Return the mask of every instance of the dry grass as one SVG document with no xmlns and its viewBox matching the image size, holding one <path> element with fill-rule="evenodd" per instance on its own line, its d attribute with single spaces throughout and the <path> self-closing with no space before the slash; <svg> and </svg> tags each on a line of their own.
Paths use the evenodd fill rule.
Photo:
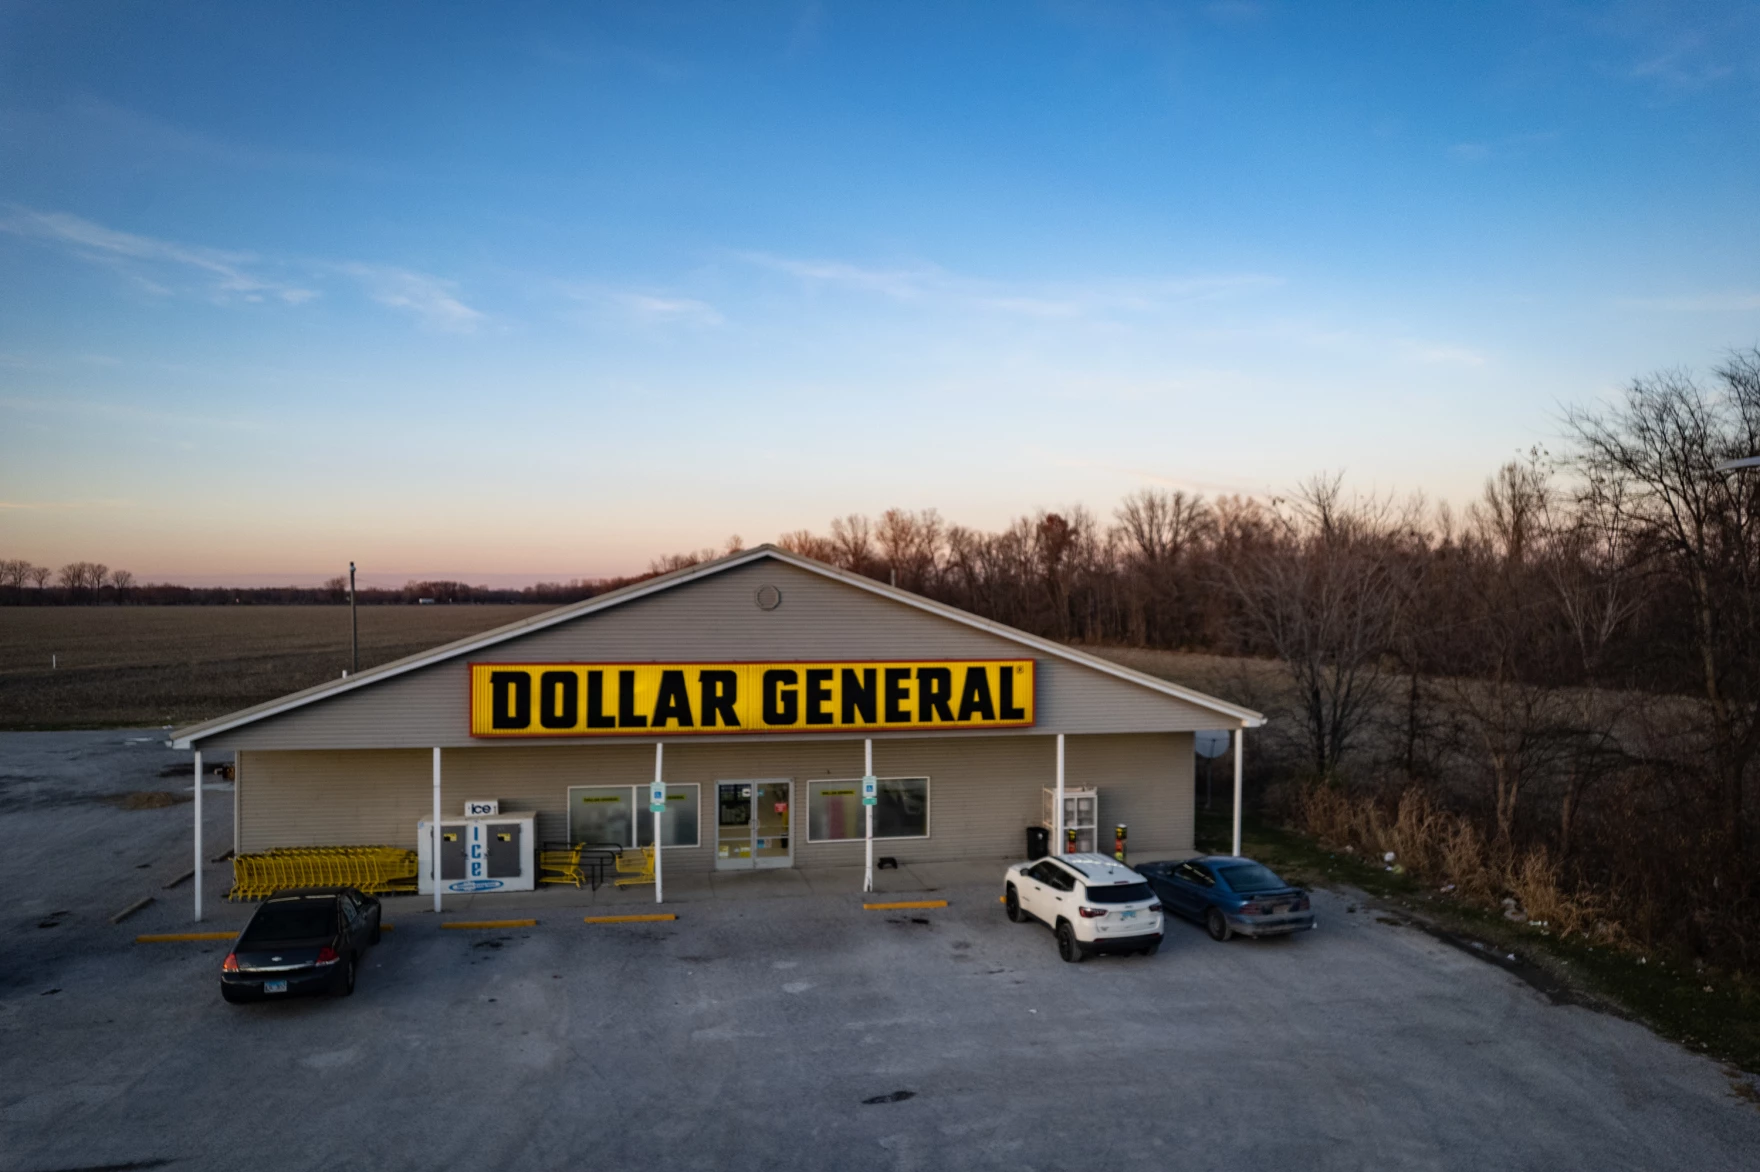
<svg viewBox="0 0 1760 1172">
<path fill-rule="evenodd" d="M 132 727 L 183 724 L 216 716 L 339 676 L 349 662 L 349 619 L 346 607 L 316 606 L 214 607 L 0 607 L 0 728 Z M 362 669 L 543 612 L 548 607 L 525 605 L 473 605 L 465 606 L 376 606 L 359 609 Z M 51 654 L 60 664 L 51 670 Z"/>
<path fill-rule="evenodd" d="M 1512 898 L 1522 920 L 1540 923 L 1563 938 L 1584 934 L 1607 940 L 1619 934 L 1617 926 L 1608 920 L 1602 900 L 1586 890 L 1564 888 L 1558 866 L 1541 846 L 1519 854 L 1486 843 L 1469 819 L 1436 806 L 1423 791 L 1410 787 L 1392 804 L 1334 786 L 1312 785 L 1300 791 L 1293 803 L 1298 828 L 1328 844 L 1365 853 L 1371 862 L 1392 852 L 1395 863 L 1426 882 L 1451 885 L 1458 898 L 1478 906 L 1495 907 Z"/>
</svg>

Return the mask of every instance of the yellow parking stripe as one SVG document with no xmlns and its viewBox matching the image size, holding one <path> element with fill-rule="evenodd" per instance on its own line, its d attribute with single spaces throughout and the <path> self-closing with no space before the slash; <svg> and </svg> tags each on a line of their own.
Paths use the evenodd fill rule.
<svg viewBox="0 0 1760 1172">
<path fill-rule="evenodd" d="M 182 933 L 137 935 L 135 943 L 157 943 L 231 940 L 235 938 L 237 932 L 205 932 L 203 933 Z"/>
<path fill-rule="evenodd" d="M 925 901 L 910 901 L 866 904 L 862 905 L 864 910 L 898 910 L 944 908 L 948 906 L 948 900 L 927 900 Z"/>
<path fill-rule="evenodd" d="M 668 913 L 657 913 L 653 914 L 642 914 L 599 916 L 585 916 L 583 922 L 593 924 L 674 921 L 678 918 L 676 914 Z"/>
<path fill-rule="evenodd" d="M 489 930 L 510 928 L 533 927 L 539 922 L 534 919 L 520 919 L 515 920 L 481 921 L 461 921 L 440 924 L 441 929 L 460 930 Z"/>
</svg>

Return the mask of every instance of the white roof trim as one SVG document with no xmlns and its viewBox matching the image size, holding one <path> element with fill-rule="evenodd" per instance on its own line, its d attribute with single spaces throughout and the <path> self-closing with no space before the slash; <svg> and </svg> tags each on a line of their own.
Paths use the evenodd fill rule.
<svg viewBox="0 0 1760 1172">
<path fill-rule="evenodd" d="M 664 575 L 361 672 L 340 680 L 332 681 L 173 732 L 173 748 L 194 749 L 195 743 L 314 703 L 570 621 L 759 560 L 772 559 L 911 606 L 1200 707 L 1240 722 L 1241 727 L 1260 728 L 1266 721 L 1262 714 L 964 611 L 766 544 Z"/>
</svg>

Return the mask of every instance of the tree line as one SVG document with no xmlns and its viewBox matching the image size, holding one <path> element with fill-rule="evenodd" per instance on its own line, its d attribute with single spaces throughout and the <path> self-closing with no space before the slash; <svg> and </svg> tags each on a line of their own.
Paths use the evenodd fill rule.
<svg viewBox="0 0 1760 1172">
<path fill-rule="evenodd" d="M 0 605 L 331 605 L 348 601 L 347 578 L 340 575 L 317 587 L 281 586 L 262 587 L 194 586 L 166 583 L 137 583 L 132 573 L 91 562 L 73 562 L 56 571 L 21 559 L 0 559 Z M 362 605 L 465 604 L 522 604 L 557 605 L 578 601 L 654 576 L 651 572 L 634 576 L 543 582 L 521 588 L 500 588 L 443 580 L 412 580 L 399 587 L 358 587 L 355 600 Z"/>
<path fill-rule="evenodd" d="M 991 533 L 946 523 L 933 509 L 838 518 L 826 532 L 796 531 L 780 539 L 786 548 L 1049 638 L 1084 643 L 1208 652 L 1275 662 L 1279 683 L 1265 690 L 1243 675 L 1236 698 L 1265 708 L 1275 719 L 1249 746 L 1249 767 L 1271 801 L 1299 810 L 1302 787 L 1338 787 L 1391 803 L 1412 789 L 1468 818 L 1493 863 L 1539 867 L 1601 911 L 1601 926 L 1751 970 L 1760 964 L 1760 867 L 1756 863 L 1755 763 L 1760 753 L 1760 470 L 1726 469 L 1726 462 L 1760 454 L 1760 350 L 1735 354 L 1704 376 L 1674 370 L 1636 379 L 1613 401 L 1567 412 L 1559 452 L 1537 448 L 1497 470 L 1468 507 L 1348 492 L 1340 476 L 1319 476 L 1269 501 L 1150 487 L 1129 495 L 1104 519 L 1083 509 L 1035 512 Z M 703 555 L 682 555 L 655 564 L 664 570 Z"/>
<path fill-rule="evenodd" d="M 29 600 L 42 604 L 98 603 L 107 595 L 113 600 L 124 600 L 135 587 L 134 574 L 124 569 L 112 569 L 101 563 L 81 561 L 66 564 L 58 570 L 33 564 L 28 559 L 0 559 L 0 594 L 5 600 L 17 603 Z M 32 591 L 27 596 L 27 585 Z"/>
</svg>

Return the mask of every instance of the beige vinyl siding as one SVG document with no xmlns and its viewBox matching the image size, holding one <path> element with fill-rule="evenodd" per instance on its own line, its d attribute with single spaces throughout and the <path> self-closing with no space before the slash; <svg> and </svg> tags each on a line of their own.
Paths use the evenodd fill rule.
<svg viewBox="0 0 1760 1172">
<path fill-rule="evenodd" d="M 240 850 L 252 851 L 274 846 L 387 843 L 414 847 L 416 822 L 432 811 L 431 756 L 426 750 L 252 751 L 248 785 L 239 773 Z M 916 862 L 1022 857 L 1026 826 L 1038 824 L 1042 790 L 1055 782 L 1055 741 L 1050 736 L 966 736 L 875 741 L 875 771 L 882 776 L 928 776 L 931 780 L 931 834 L 927 839 L 879 840 L 875 854 Z M 793 800 L 795 865 L 803 867 L 861 864 L 862 842 L 807 843 L 806 781 L 861 776 L 863 743 L 857 738 L 819 741 L 669 742 L 664 756 L 667 782 L 700 784 L 700 846 L 667 849 L 666 866 L 676 874 L 714 868 L 716 781 L 785 778 L 796 782 Z M 534 810 L 539 841 L 567 838 L 567 789 L 578 785 L 644 785 L 653 779 L 653 744 L 618 743 L 589 745 L 492 745 L 444 751 L 442 814 L 456 816 L 467 798 L 496 798 L 504 811 Z M 1109 847 L 1112 824 L 1128 822 L 1132 858 L 1189 853 L 1192 845 L 1192 741 L 1189 734 L 1134 734 L 1067 738 L 1066 781 L 1100 788 L 1101 845 Z"/>
<path fill-rule="evenodd" d="M 250 752 L 248 779 L 239 790 L 241 854 L 282 846 L 387 844 L 415 848 L 415 822 L 431 809 L 431 753 L 423 750 L 354 750 L 311 752 Z"/>
<path fill-rule="evenodd" d="M 474 743 L 469 735 L 467 662 L 682 662 L 794 660 L 1016 658 L 1033 654 L 1018 643 L 779 561 L 764 560 L 666 590 L 484 649 L 325 699 L 202 741 L 204 748 L 296 749 L 462 746 Z M 1037 654 L 1037 722 L 1031 733 L 1172 732 L 1231 726 L 1230 719 L 1191 703 L 1075 663 Z M 770 584 L 782 590 L 782 604 L 763 612 L 752 601 L 757 587 Z M 947 734 L 886 734 L 888 740 Z"/>
</svg>

